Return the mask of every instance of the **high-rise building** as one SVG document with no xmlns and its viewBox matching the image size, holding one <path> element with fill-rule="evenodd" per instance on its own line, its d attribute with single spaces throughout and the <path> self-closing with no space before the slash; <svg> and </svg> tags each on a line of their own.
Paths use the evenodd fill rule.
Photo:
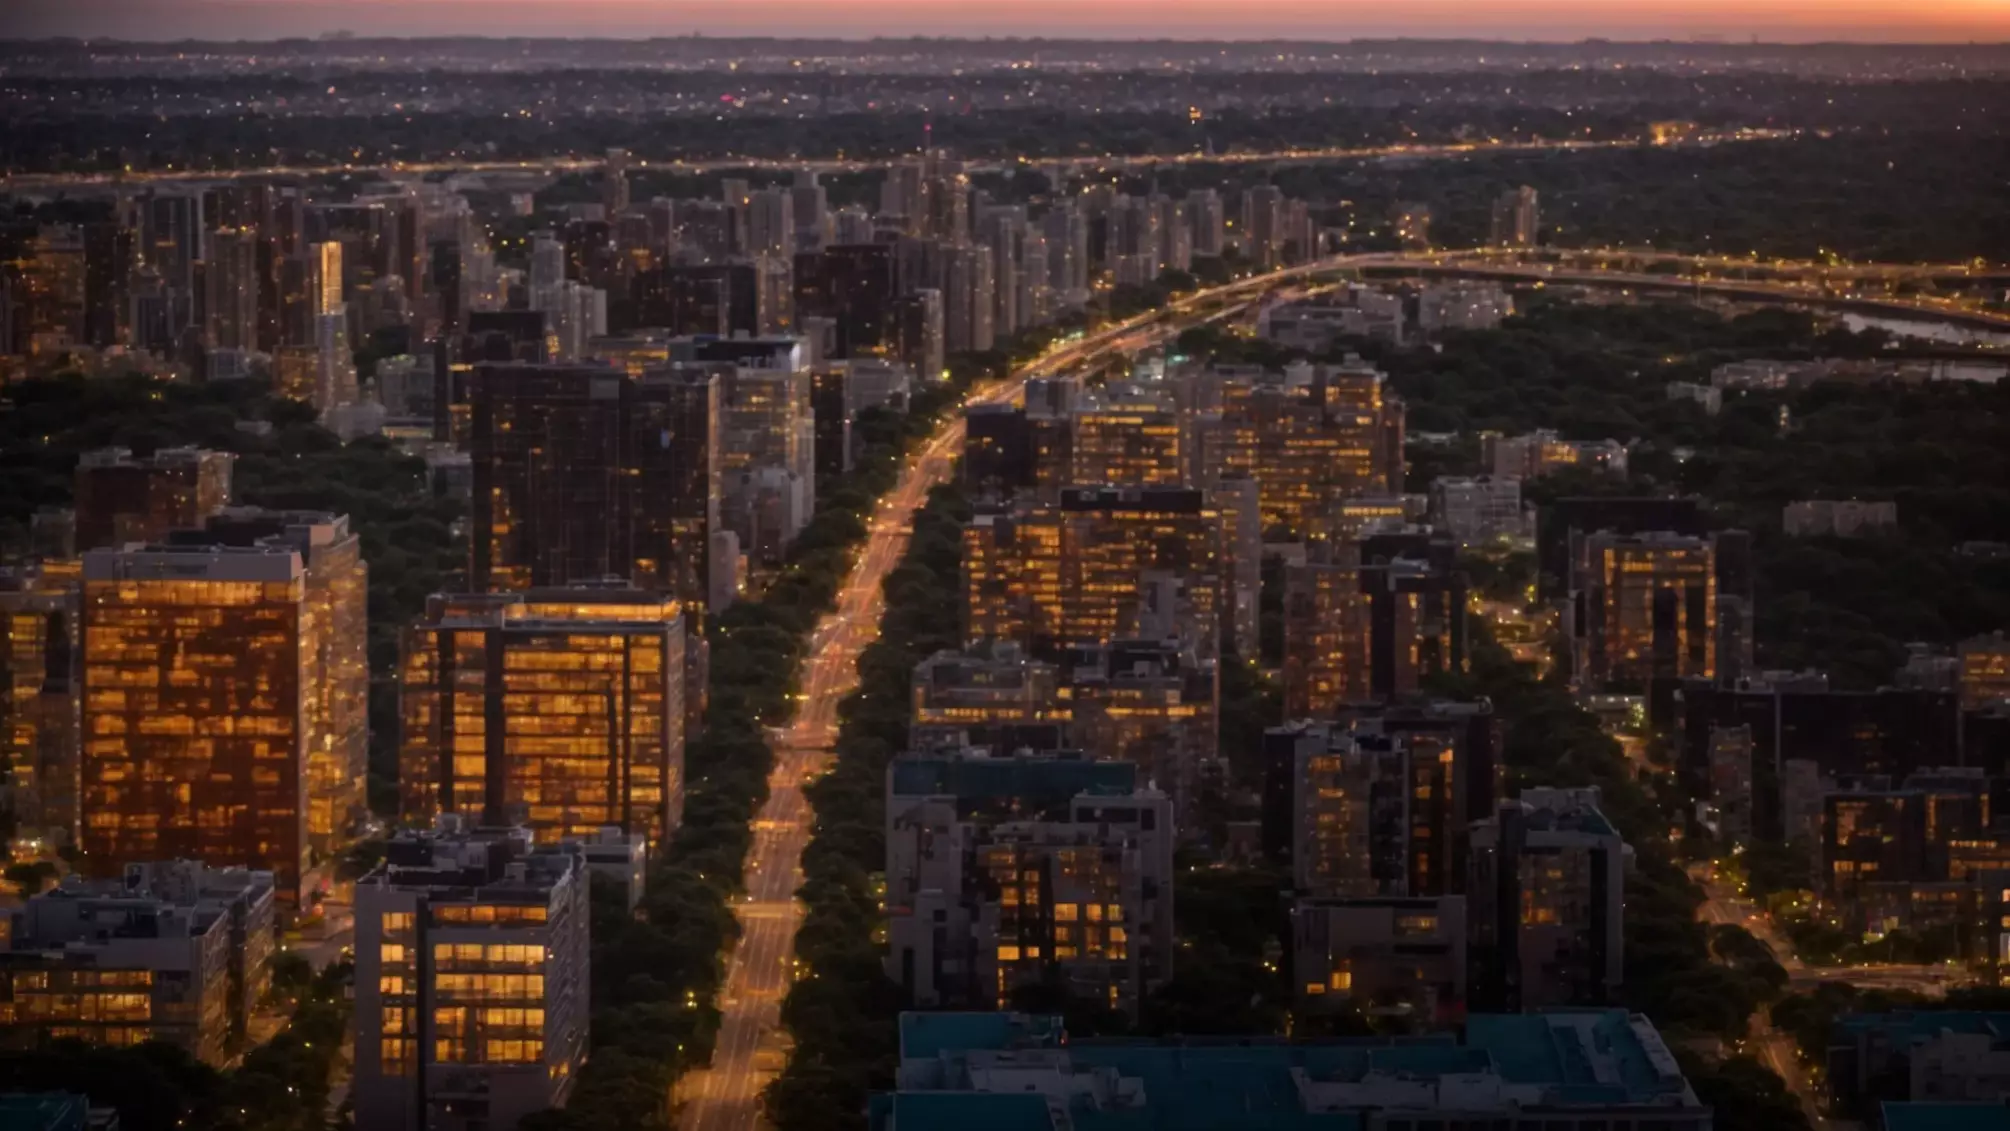
<svg viewBox="0 0 2010 1131">
<path fill-rule="evenodd" d="M 1191 227 L 1191 245 L 1194 256 L 1219 257 L 1223 250 L 1225 234 L 1225 210 L 1219 193 L 1213 189 L 1198 189 L 1189 192 L 1185 198 L 1185 213 Z"/>
<path fill-rule="evenodd" d="M 261 283 L 258 268 L 259 238 L 255 232 L 244 229 L 227 229 L 209 233 L 209 257 L 205 263 L 206 309 L 205 343 L 212 349 L 253 350 L 259 347 L 259 308 Z"/>
<path fill-rule="evenodd" d="M 1356 360 L 1340 366 L 1293 365 L 1276 375 L 1211 371 L 1205 378 L 1217 386 L 1221 405 L 1218 445 L 1203 469 L 1204 477 L 1245 476 L 1258 482 L 1264 527 L 1282 527 L 1304 538 L 1332 537 L 1338 505 L 1353 497 L 1402 493 L 1404 408 L 1380 372 Z"/>
<path fill-rule="evenodd" d="M 1170 395 L 1135 385 L 1121 385 L 1086 394 L 1073 410 L 1067 481 L 1081 486 L 1178 486 L 1187 483 L 1192 444 L 1187 421 Z"/>
<path fill-rule="evenodd" d="M 1600 810 L 1598 790 L 1528 789 L 1517 800 L 1502 802 L 1494 818 L 1473 825 L 1467 888 L 1473 970 L 1472 1001 L 1478 1007 L 1526 1010 L 1569 1004 L 1596 1004 L 1613 997 L 1623 982 L 1624 877 L 1630 849 Z"/>
<path fill-rule="evenodd" d="M 673 831 L 682 809 L 687 645 L 685 624 L 675 599 L 613 586 L 576 585 L 501 595 L 432 597 L 423 618 L 405 631 L 400 677 L 401 729 L 399 782 L 402 812 L 408 823 L 427 825 L 441 812 L 484 824 L 522 825 L 543 845 L 612 826 L 660 847 Z"/>
<path fill-rule="evenodd" d="M 5 757 L 17 840 L 41 842 L 36 851 L 72 847 L 76 844 L 78 818 L 80 697 L 76 677 L 80 605 L 75 579 L 37 571 L 0 571 L 0 755 Z"/>
<path fill-rule="evenodd" d="M 949 352 L 984 351 L 994 347 L 997 332 L 996 309 L 998 284 L 993 260 L 987 249 L 969 244 L 945 248 L 946 261 L 942 285 L 945 347 Z"/>
<path fill-rule="evenodd" d="M 1469 825 L 1494 813 L 1499 740 L 1489 704 L 1432 702 L 1357 713 L 1331 724 L 1303 720 L 1265 732 L 1265 852 L 1278 864 L 1289 864 L 1301 894 L 1345 897 L 1382 896 L 1433 897 L 1459 893 L 1467 867 Z"/>
<path fill-rule="evenodd" d="M 1716 549 L 1712 540 L 1662 532 L 1634 535 L 1600 532 L 1583 538 L 1577 548 L 1571 621 L 1576 672 L 1595 685 L 1646 685 L 1651 681 L 1675 681 L 1692 677 L 1715 678 L 1718 660 L 1718 587 Z"/>
<path fill-rule="evenodd" d="M 135 458 L 127 448 L 107 448 L 83 454 L 75 474 L 76 542 L 84 550 L 162 539 L 175 530 L 200 526 L 206 519 L 231 503 L 234 454 L 193 448 L 160 449 L 150 456 Z"/>
<path fill-rule="evenodd" d="M 471 443 L 474 483 L 470 585 L 478 591 L 517 590 L 618 577 L 703 608 L 709 594 L 708 544 L 719 520 L 721 473 L 719 378 L 709 367 L 675 364 L 650 370 L 640 380 L 607 366 L 479 365 L 471 375 Z"/>
<path fill-rule="evenodd" d="M 1048 754 L 986 755 L 982 751 L 954 750 L 898 757 L 888 766 L 886 897 L 889 915 L 888 974 L 917 1006 L 1007 1005 L 1016 990 L 1059 982 L 1075 993 L 1134 1014 L 1150 991 L 1171 976 L 1173 959 L 1173 826 L 1170 802 L 1163 794 L 1140 784 L 1135 766 Z"/>
<path fill-rule="evenodd" d="M 630 188 L 628 180 L 629 151 L 618 148 L 611 148 L 606 151 L 603 175 L 604 182 L 602 198 L 605 215 L 611 219 L 628 210 L 630 203 Z"/>
<path fill-rule="evenodd" d="M 896 326 L 894 352 L 926 382 L 932 383 L 944 379 L 946 359 L 945 320 L 942 291 L 924 287 L 911 292 L 896 300 L 894 309 Z"/>
<path fill-rule="evenodd" d="M 1286 568 L 1284 694 L 1287 718 L 1326 718 L 1346 705 L 1384 701 L 1417 693 L 1424 675 L 1464 670 L 1468 644 L 1465 578 L 1456 565 L 1456 545 L 1447 538 L 1372 535 L 1361 543 L 1342 544 L 1327 561 L 1311 561 Z"/>
<path fill-rule="evenodd" d="M 1495 247 L 1512 248 L 1526 248 L 1536 246 L 1540 237 L 1539 193 L 1533 188 L 1525 185 L 1516 189 L 1510 190 L 1497 197 L 1493 205 L 1490 230 L 1490 244 Z"/>
<path fill-rule="evenodd" d="M 1203 656 L 1211 658 L 1217 649 L 1224 586 L 1221 517 L 1199 490 L 1175 487 L 1064 489 L 1059 504 L 1021 503 L 1006 512 L 977 515 L 965 529 L 964 575 L 969 638 L 1015 640 L 1039 654 L 1070 647 L 1093 647 L 1135 635 L 1148 603 L 1163 595 L 1146 584 L 1150 573 L 1172 579 L 1186 615 L 1174 618 L 1182 629 L 1194 632 Z"/>
<path fill-rule="evenodd" d="M 345 516 L 230 511 L 206 529 L 188 535 L 195 544 L 92 551 L 84 556 L 82 646 L 81 843 L 89 870 L 107 876 L 128 861 L 182 856 L 220 867 L 242 864 L 274 872 L 282 900 L 299 906 L 313 901 L 362 810 L 365 766 L 365 567 Z"/>
<path fill-rule="evenodd" d="M 881 354 L 893 345 L 896 290 L 893 253 L 889 245 L 875 243 L 862 245 L 832 245 L 819 252 L 796 255 L 794 308 L 797 317 L 815 316 L 832 319 L 838 329 L 832 357 L 843 358 Z"/>
<path fill-rule="evenodd" d="M 0 949 L 0 1033 L 16 1048 L 69 1037 L 119 1048 L 159 1040 L 179 1047 L 210 1066 L 225 1067 L 247 1035 L 248 1020 L 270 985 L 270 960 L 276 946 L 273 875 L 241 868 L 209 868 L 191 861 L 133 863 L 117 879 L 87 883 L 73 876 L 58 888 L 34 895 L 12 912 L 7 949 Z"/>
<path fill-rule="evenodd" d="M 534 848 L 525 830 L 467 828 L 448 817 L 436 833 L 404 833 L 389 842 L 385 863 L 356 884 L 353 1096 L 357 1125 L 394 1131 L 468 1131 L 515 1127 L 529 1114 L 565 1104 L 586 1058 L 589 1032 L 589 884 L 584 855 L 578 846 Z"/>
</svg>

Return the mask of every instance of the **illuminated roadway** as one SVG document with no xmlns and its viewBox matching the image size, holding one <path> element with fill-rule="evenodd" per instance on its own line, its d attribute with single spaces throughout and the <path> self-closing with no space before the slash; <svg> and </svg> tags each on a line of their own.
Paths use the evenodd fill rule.
<svg viewBox="0 0 2010 1131">
<path fill-rule="evenodd" d="M 1188 164 L 1303 164 L 1333 161 L 1393 159 L 1438 159 L 1498 153 L 1567 152 L 1635 148 L 1650 143 L 1637 139 L 1551 139 L 1535 141 L 1493 140 L 1445 144 L 1414 144 L 1374 147 L 1297 149 L 1254 152 L 1073 156 L 1022 158 L 1014 162 L 972 160 L 964 166 L 974 173 L 1024 165 L 1109 170 Z M 17 173 L 0 178 L 0 188 L 18 190 L 167 182 L 209 183 L 241 179 L 369 173 L 403 176 L 466 173 L 560 174 L 603 170 L 604 159 L 569 156 L 517 161 L 437 161 L 275 166 L 236 170 L 157 170 L 93 173 Z M 632 161 L 631 171 L 666 170 L 679 174 L 704 174 L 741 170 L 855 172 L 884 168 L 898 158 L 802 160 L 726 156 L 696 160 Z M 1779 140 L 1797 136 L 1797 130 L 1738 129 L 1706 132 L 1651 144 L 1666 146 L 1710 146 L 1748 141 Z"/>
<path fill-rule="evenodd" d="M 756 816 L 744 898 L 734 906 L 743 933 L 729 960 L 720 1001 L 722 1021 L 710 1067 L 686 1076 L 676 1091 L 683 1131 L 749 1131 L 759 1125 L 759 1093 L 786 1060 L 787 1050 L 779 1022 L 780 1003 L 792 980 L 793 942 L 803 911 L 793 896 L 801 882 L 800 861 L 812 831 L 813 814 L 801 787 L 826 768 L 837 727 L 836 706 L 856 685 L 856 660 L 879 631 L 883 581 L 904 556 L 915 511 L 925 503 L 930 489 L 948 480 L 963 445 L 964 422 L 960 412 L 942 425 L 910 460 L 870 522 L 868 537 L 838 595 L 835 608 L 816 626 L 799 679 L 799 702 L 792 724 L 774 742 L 776 760 L 768 799 Z M 1337 264 L 1329 261 L 1272 273 L 1191 295 L 1163 308 L 1058 345 L 1007 378 L 978 389 L 965 403 L 1008 403 L 1018 396 L 1026 378 L 1130 354 L 1195 325 L 1240 313 L 1266 292 Z"/>
<path fill-rule="evenodd" d="M 948 480 L 961 449 L 965 423 L 960 413 L 943 423 L 908 463 L 872 518 L 867 538 L 829 613 L 815 629 L 800 677 L 798 709 L 789 727 L 774 742 L 776 760 L 767 801 L 756 816 L 744 896 L 735 908 L 743 933 L 729 960 L 720 1001 L 722 1021 L 710 1067 L 685 1077 L 677 1093 L 683 1131 L 752 1131 L 760 1125 L 759 1092 L 786 1061 L 787 1049 L 779 1021 L 780 1003 L 792 980 L 794 936 L 802 916 L 794 894 L 801 881 L 800 861 L 812 831 L 813 813 L 801 790 L 804 783 L 825 770 L 836 735 L 836 706 L 855 687 L 857 657 L 878 633 L 884 580 L 904 555 L 915 510 L 924 504 L 930 489 Z M 1365 255 L 1327 259 L 1201 291 L 1073 341 L 1064 341 L 1012 374 L 975 391 L 966 404 L 1011 402 L 1029 377 L 1112 361 L 1173 337 L 1188 327 L 1241 314 L 1275 290 L 1294 297 L 1319 277 L 1369 268 L 1446 266 L 1448 257 Z M 1822 979 L 1830 972 L 1806 969 L 1750 912 L 1715 897 L 1702 909 L 1705 921 L 1744 924 L 1773 946 L 1796 983 Z M 1764 1056 L 1812 1107 L 1811 1091 L 1786 1038 L 1769 1030 L 1760 1016 L 1753 1027 Z M 1834 972 L 1861 982 L 1888 980 L 1920 986 L 1933 985 L 1934 973 L 1917 967 Z M 1807 302 L 1811 295 L 1789 292 L 1782 299 Z M 1908 305 L 1919 313 L 1939 313 L 1921 305 Z"/>
</svg>

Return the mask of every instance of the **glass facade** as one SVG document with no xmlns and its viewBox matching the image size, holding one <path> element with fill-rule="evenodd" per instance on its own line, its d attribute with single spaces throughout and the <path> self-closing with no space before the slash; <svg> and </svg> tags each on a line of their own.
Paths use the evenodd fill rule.
<svg viewBox="0 0 2010 1131">
<path fill-rule="evenodd" d="M 541 844 L 589 834 L 607 825 L 646 835 L 653 847 L 667 839 L 681 812 L 683 785 L 685 629 L 677 603 L 633 590 L 580 588 L 472 598 L 433 598 L 425 619 L 407 631 L 401 677 L 400 793 L 406 820 L 424 825 L 443 812 L 527 826 Z"/>
<path fill-rule="evenodd" d="M 74 844 L 78 815 L 79 703 L 73 671 L 77 650 L 79 596 L 73 584 L 34 578 L 17 580 L 18 588 L 0 588 L 0 754 L 4 754 L 16 824 L 23 837 L 41 837 L 51 848 Z"/>
<path fill-rule="evenodd" d="M 275 872 L 283 900 L 298 901 L 314 863 L 308 844 L 307 706 L 311 657 L 323 644 L 298 555 L 290 552 L 123 554 L 105 551 L 86 557 L 82 675 L 82 846 L 94 871 L 109 875 L 128 861 L 186 857 L 217 865 L 243 864 Z"/>
</svg>

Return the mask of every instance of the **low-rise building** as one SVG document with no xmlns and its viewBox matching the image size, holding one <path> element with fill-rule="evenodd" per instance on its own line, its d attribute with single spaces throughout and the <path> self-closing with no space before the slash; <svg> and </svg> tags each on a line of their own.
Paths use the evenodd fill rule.
<svg viewBox="0 0 2010 1131">
<path fill-rule="evenodd" d="M 432 832 L 403 834 L 389 842 L 385 863 L 357 883 L 355 898 L 356 953 L 353 1092 L 357 1126 L 388 1131 L 507 1131 L 532 1112 L 565 1105 L 587 1054 L 589 1003 L 589 883 L 584 853 L 572 846 L 535 848 L 528 829 L 468 827 L 448 813 Z"/>
<path fill-rule="evenodd" d="M 1463 1015 L 1468 973 L 1466 898 L 1456 895 L 1436 897 L 1300 898 L 1291 910 L 1295 1008 L 1303 1015 L 1353 1010 L 1421 1019 L 1429 1023 L 1453 1023 Z"/>
<path fill-rule="evenodd" d="M 1431 483 L 1429 516 L 1432 525 L 1449 532 L 1467 546 L 1503 538 L 1532 538 L 1534 533 L 1533 515 L 1523 506 L 1520 479 L 1480 475 L 1476 477 L 1440 477 Z"/>
<path fill-rule="evenodd" d="M 1667 383 L 1666 394 L 1669 401 L 1690 401 L 1699 405 L 1708 415 L 1717 415 L 1722 409 L 1723 390 L 1716 386 L 1697 383 L 1676 381 Z"/>
<path fill-rule="evenodd" d="M 210 868 L 189 861 L 132 865 L 121 880 L 86 881 L 73 876 L 61 886 L 33 897 L 11 914 L 8 949 L 0 952 L 0 1034 L 16 1047 L 68 1036 L 110 1046 L 129 1046 L 155 1039 L 178 1045 L 209 1065 L 224 1066 L 246 1032 L 249 1015 L 269 984 L 274 943 L 275 887 L 272 873 Z"/>
<path fill-rule="evenodd" d="M 1629 1127 L 1662 1131 L 1708 1131 L 1712 1120 L 1651 1020 L 1623 1009 L 1470 1016 L 1462 1036 L 1381 1037 L 1290 1043 L 1254 1037 L 1174 1040 L 1068 1039 L 1058 1018 L 1006 1013 L 903 1014 L 895 1092 L 872 1096 L 867 1117 L 871 1131 L 928 1131 L 946 1127 L 981 1127 L 991 1131 L 1107 1131 L 1143 1127 L 1172 1131 L 1284 1131 L 1316 1127 L 1365 1131 L 1463 1127 L 1555 1128 Z"/>
<path fill-rule="evenodd" d="M 1841 1017 L 1831 1029 L 1826 1078 L 1840 1113 L 1869 1115 L 1882 1102 L 1977 1102 L 2001 1105 L 2010 1092 L 2010 1013 L 1951 1010 L 1858 1014 Z"/>
<path fill-rule="evenodd" d="M 1788 503 L 1783 511 L 1782 528 L 1787 535 L 1797 537 L 1830 537 L 1849 538 L 1860 537 L 1895 528 L 1898 522 L 1897 504 L 1889 501 L 1827 500 L 1803 500 Z"/>
<path fill-rule="evenodd" d="M 1482 461 L 1497 478 L 1532 479 L 1566 467 L 1583 467 L 1625 477 L 1629 468 L 1627 447 L 1617 439 L 1566 441 L 1554 430 L 1539 430 L 1520 436 L 1506 436 L 1495 433 L 1482 433 Z"/>
<path fill-rule="evenodd" d="M 1425 286 L 1418 295 L 1417 325 L 1424 334 L 1433 335 L 1453 331 L 1490 330 L 1515 313 L 1513 300 L 1505 288 L 1493 283 L 1466 281 L 1449 281 Z"/>
</svg>

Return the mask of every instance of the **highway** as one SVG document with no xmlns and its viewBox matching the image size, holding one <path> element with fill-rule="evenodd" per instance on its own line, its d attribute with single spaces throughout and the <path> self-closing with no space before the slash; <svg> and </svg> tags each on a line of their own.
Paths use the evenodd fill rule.
<svg viewBox="0 0 2010 1131">
<path fill-rule="evenodd" d="M 825 770 L 836 735 L 838 703 L 855 688 L 858 656 L 876 635 L 883 605 L 882 584 L 904 555 L 915 511 L 925 503 L 929 491 L 949 478 L 962 448 L 965 420 L 958 414 L 944 422 L 907 464 L 871 522 L 868 537 L 838 595 L 836 607 L 818 624 L 801 674 L 798 710 L 776 745 L 769 797 L 756 818 L 743 900 L 734 907 L 743 932 L 728 964 L 719 1004 L 723 1017 L 711 1065 L 681 1080 L 675 1098 L 683 1131 L 750 1131 L 760 1125 L 759 1092 L 787 1060 L 786 1036 L 779 1024 L 780 1003 L 793 979 L 793 940 L 803 912 L 793 896 L 801 882 L 800 860 L 812 832 L 813 813 L 802 791 L 803 784 Z M 1334 264 L 1322 263 L 1280 271 L 1190 295 L 1162 308 L 1058 345 L 1006 378 L 976 390 L 965 403 L 1008 403 L 1018 397 L 1027 378 L 1136 352 L 1194 325 L 1240 314 L 1265 293 Z"/>
<path fill-rule="evenodd" d="M 1706 132 L 1667 141 L 1562 139 L 1532 141 L 1492 140 L 1444 144 L 1412 144 L 1372 147 L 1294 149 L 1222 153 L 1199 151 L 1171 154 L 1067 156 L 1020 158 L 1010 162 L 975 160 L 964 163 L 968 172 L 983 172 L 1034 166 L 1109 171 L 1191 164 L 1278 165 L 1364 160 L 1426 160 L 1500 154 L 1628 149 L 1650 144 L 1683 147 L 1784 139 L 1798 135 L 1796 130 L 1736 129 Z M 0 180 L 0 191 L 30 191 L 98 186 L 220 182 L 241 179 L 294 178 L 350 174 L 376 174 L 389 177 L 415 177 L 444 174 L 512 174 L 555 175 L 603 170 L 605 163 L 601 157 L 564 156 L 538 160 L 494 161 L 445 160 L 441 161 L 272 166 L 231 170 L 154 170 L 90 173 L 12 173 Z M 631 166 L 634 171 L 665 170 L 684 176 L 743 171 L 849 173 L 887 167 L 896 158 L 803 160 L 728 156 L 695 160 L 650 161 L 636 157 Z"/>
</svg>

